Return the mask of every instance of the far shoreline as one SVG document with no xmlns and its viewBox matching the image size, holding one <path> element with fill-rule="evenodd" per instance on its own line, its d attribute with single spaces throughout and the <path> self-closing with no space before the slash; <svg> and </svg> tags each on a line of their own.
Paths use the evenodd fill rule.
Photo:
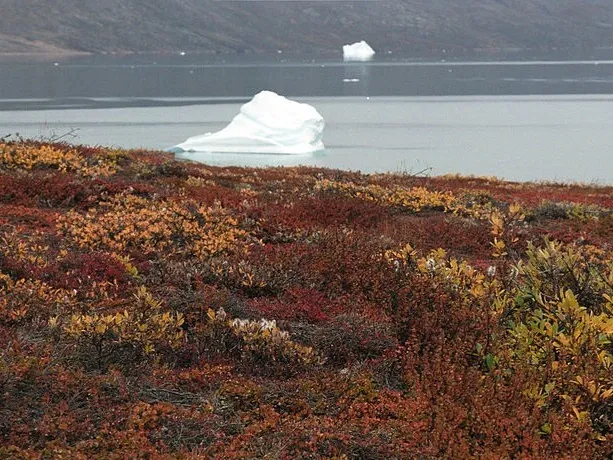
<svg viewBox="0 0 613 460">
<path fill-rule="evenodd" d="M 578 48 L 556 48 L 552 49 L 507 47 L 494 49 L 486 48 L 477 48 L 457 50 L 435 49 L 426 51 L 422 49 L 377 49 L 377 56 L 391 56 L 418 61 L 438 60 L 450 62 L 471 59 L 487 61 L 495 61 L 518 60 L 522 61 L 545 60 L 566 60 L 570 61 L 587 59 L 594 60 L 613 59 L 613 45 L 612 47 Z M 255 57 L 278 56 L 284 59 L 326 59 L 342 57 L 342 49 L 323 49 L 316 52 L 303 52 L 299 50 L 284 49 L 235 52 L 221 52 L 216 50 L 178 49 L 150 50 L 123 50 L 89 51 L 58 48 L 50 44 L 47 52 L 43 50 L 47 47 L 41 47 L 42 51 L 5 51 L 0 49 L 0 62 L 23 59 L 29 61 L 48 61 L 84 57 L 101 57 L 176 56 L 203 56 L 223 58 Z"/>
</svg>

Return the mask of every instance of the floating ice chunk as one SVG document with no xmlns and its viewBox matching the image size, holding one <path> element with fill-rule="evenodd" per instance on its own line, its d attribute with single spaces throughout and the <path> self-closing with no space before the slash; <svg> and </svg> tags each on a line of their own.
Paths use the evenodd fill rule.
<svg viewBox="0 0 613 460">
<path fill-rule="evenodd" d="M 366 61 L 371 60 L 375 53 L 375 52 L 365 41 L 361 41 L 356 43 L 343 46 L 343 57 L 345 61 Z"/>
<path fill-rule="evenodd" d="M 221 152 L 244 153 L 286 154 L 305 154 L 324 150 L 324 145 L 322 140 L 325 123 L 323 117 L 310 105 L 290 100 L 271 91 L 262 91 L 254 96 L 252 100 L 242 106 L 239 112 L 227 127 L 217 132 L 192 137 L 170 149 L 176 152 Z"/>
</svg>

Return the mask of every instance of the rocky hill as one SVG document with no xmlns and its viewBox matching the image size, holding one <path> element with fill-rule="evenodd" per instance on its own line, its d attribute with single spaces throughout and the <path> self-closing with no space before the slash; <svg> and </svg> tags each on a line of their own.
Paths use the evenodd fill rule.
<svg viewBox="0 0 613 460">
<path fill-rule="evenodd" d="M 341 44 L 364 38 L 376 48 L 400 51 L 430 52 L 444 49 L 458 52 L 475 49 L 535 49 L 608 47 L 613 45 L 613 2 L 605 0 L 441 0 L 319 1 L 150 0 L 0 0 L 0 53 L 77 51 L 90 52 L 151 52 L 183 50 L 225 54 L 275 52 L 278 48 L 288 52 L 326 55 L 338 51 Z"/>
</svg>

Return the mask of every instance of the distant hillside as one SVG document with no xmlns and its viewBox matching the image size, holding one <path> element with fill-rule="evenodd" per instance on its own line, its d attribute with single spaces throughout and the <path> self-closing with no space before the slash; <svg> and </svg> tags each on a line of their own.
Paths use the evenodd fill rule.
<svg viewBox="0 0 613 460">
<path fill-rule="evenodd" d="M 385 49 L 424 52 L 446 49 L 452 52 L 474 49 L 518 48 L 522 49 L 589 48 L 613 45 L 613 2 L 609 0 L 412 0 L 344 1 L 124 0 L 0 0 L 0 52 L 56 52 L 62 50 L 93 52 L 145 52 L 185 50 L 225 54 L 270 52 L 282 49 L 288 52 L 322 54 L 337 52 L 344 43 L 365 38 L 375 49 Z"/>
</svg>

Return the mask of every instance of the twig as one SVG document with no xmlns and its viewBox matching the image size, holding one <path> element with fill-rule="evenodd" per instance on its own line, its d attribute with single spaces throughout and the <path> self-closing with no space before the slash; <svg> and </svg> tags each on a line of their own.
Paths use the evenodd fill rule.
<svg viewBox="0 0 613 460">
<path fill-rule="evenodd" d="M 418 172 L 413 174 L 409 174 L 410 177 L 417 177 L 422 175 L 423 173 L 423 177 L 429 177 L 431 172 L 433 168 L 431 167 L 427 167 Z"/>
<path fill-rule="evenodd" d="M 69 131 L 61 135 L 52 135 L 46 140 L 49 142 L 58 142 L 63 139 L 69 137 L 73 139 L 77 137 L 77 134 L 76 134 L 79 130 L 79 128 L 71 128 Z"/>
</svg>

